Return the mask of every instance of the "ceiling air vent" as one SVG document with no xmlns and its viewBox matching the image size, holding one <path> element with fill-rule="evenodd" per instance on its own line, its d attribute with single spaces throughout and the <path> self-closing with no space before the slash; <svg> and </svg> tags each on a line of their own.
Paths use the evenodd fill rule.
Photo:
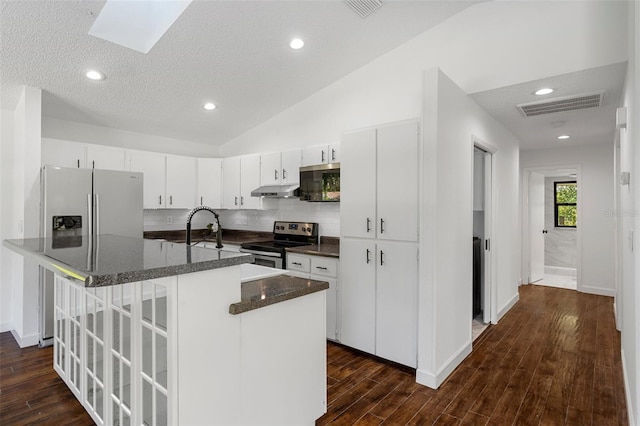
<svg viewBox="0 0 640 426">
<path fill-rule="evenodd" d="M 538 115 L 577 110 L 587 108 L 600 107 L 603 101 L 604 91 L 559 98 L 517 105 L 517 108 L 523 113 L 525 117 L 529 117 Z"/>
<path fill-rule="evenodd" d="M 362 18 L 366 18 L 381 7 L 383 3 L 383 0 L 344 0 L 344 2 Z"/>
</svg>

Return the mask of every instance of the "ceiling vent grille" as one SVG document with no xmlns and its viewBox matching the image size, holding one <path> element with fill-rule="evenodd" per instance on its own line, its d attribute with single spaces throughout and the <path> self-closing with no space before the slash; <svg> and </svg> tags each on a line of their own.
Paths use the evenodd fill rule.
<svg viewBox="0 0 640 426">
<path fill-rule="evenodd" d="M 344 2 L 362 18 L 366 18 L 380 8 L 383 4 L 383 0 L 344 0 Z"/>
<path fill-rule="evenodd" d="M 577 110 L 587 108 L 600 107 L 603 101 L 604 91 L 592 93 L 553 99 L 517 105 L 517 108 L 523 113 L 525 117 L 529 117 L 538 115 Z"/>
</svg>

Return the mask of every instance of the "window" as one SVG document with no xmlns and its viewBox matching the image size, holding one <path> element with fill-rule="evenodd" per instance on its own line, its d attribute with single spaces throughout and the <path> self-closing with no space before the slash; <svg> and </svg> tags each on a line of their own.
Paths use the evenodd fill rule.
<svg viewBox="0 0 640 426">
<path fill-rule="evenodd" d="M 575 228 L 577 223 L 577 181 L 569 181 L 567 182 L 554 182 L 554 200 L 555 222 L 555 226 L 561 228 Z"/>
</svg>

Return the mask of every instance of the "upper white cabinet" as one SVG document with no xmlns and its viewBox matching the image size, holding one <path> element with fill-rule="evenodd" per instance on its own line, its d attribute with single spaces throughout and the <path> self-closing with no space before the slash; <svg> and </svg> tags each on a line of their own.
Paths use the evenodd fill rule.
<svg viewBox="0 0 640 426">
<path fill-rule="evenodd" d="M 196 191 L 196 159 L 192 157 L 173 156 L 169 155 L 166 159 L 166 188 L 167 208 L 173 208 L 190 209 L 195 207 Z"/>
<path fill-rule="evenodd" d="M 291 151 L 263 154 L 261 156 L 261 167 L 260 185 L 266 185 L 293 184 L 299 182 L 299 169 L 302 163 L 302 150 L 291 150 Z"/>
<path fill-rule="evenodd" d="M 223 203 L 222 207 L 226 209 L 257 209 L 261 208 L 261 201 L 260 197 L 251 197 L 251 192 L 260 186 L 260 155 L 257 154 L 238 157 L 232 157 L 223 159 Z"/>
<path fill-rule="evenodd" d="M 41 164 L 63 167 L 78 168 L 84 168 L 86 165 L 86 144 L 61 140 L 43 138 L 41 146 Z"/>
<path fill-rule="evenodd" d="M 126 170 L 125 155 L 125 150 L 122 148 L 113 147 L 101 145 L 87 144 L 86 148 L 87 156 L 87 167 L 90 168 L 108 170 L 116 170 L 121 171 Z"/>
<path fill-rule="evenodd" d="M 418 125 L 415 121 L 346 134 L 343 139 L 341 157 L 341 236 L 404 241 L 417 241 L 418 226 Z"/>
<path fill-rule="evenodd" d="M 129 151 L 130 167 L 130 171 L 139 172 L 143 173 L 143 208 L 148 209 L 154 209 L 165 208 L 166 196 L 166 156 L 162 154 L 142 151 Z"/>
<path fill-rule="evenodd" d="M 222 159 L 214 158 L 199 158 L 197 161 L 198 174 L 197 183 L 198 192 L 196 198 L 196 204 L 208 206 L 212 208 L 220 208 L 222 205 Z"/>
<path fill-rule="evenodd" d="M 340 144 L 331 144 L 329 145 L 322 145 L 309 147 L 302 149 L 302 166 L 306 166 L 341 162 L 341 148 Z"/>
</svg>

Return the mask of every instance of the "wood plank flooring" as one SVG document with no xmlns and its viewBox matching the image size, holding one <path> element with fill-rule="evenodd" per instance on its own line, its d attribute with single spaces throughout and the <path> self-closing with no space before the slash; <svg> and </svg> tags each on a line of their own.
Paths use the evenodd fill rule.
<svg viewBox="0 0 640 426">
<path fill-rule="evenodd" d="M 473 351 L 437 391 L 415 384 L 415 370 L 385 362 L 334 343 L 328 344 L 328 412 L 315 424 L 350 425 L 590 425 L 628 425 L 620 353 L 620 334 L 614 329 L 613 298 L 579 293 L 569 290 L 531 285 L 520 288 L 520 301 L 496 326 L 491 326 L 474 342 Z"/>
<path fill-rule="evenodd" d="M 385 362 L 337 344 L 328 343 L 327 384 L 328 413 L 317 421 L 317 425 L 512 425 L 628 425 L 620 356 L 620 335 L 615 329 L 612 298 L 578 293 L 574 291 L 529 285 L 520 288 L 520 302 L 496 325 L 490 327 L 475 341 L 473 351 L 437 391 L 415 384 L 415 370 Z M 93 425 L 91 419 L 52 368 L 52 348 L 19 348 L 10 333 L 0 333 L 0 424 Z"/>
</svg>

